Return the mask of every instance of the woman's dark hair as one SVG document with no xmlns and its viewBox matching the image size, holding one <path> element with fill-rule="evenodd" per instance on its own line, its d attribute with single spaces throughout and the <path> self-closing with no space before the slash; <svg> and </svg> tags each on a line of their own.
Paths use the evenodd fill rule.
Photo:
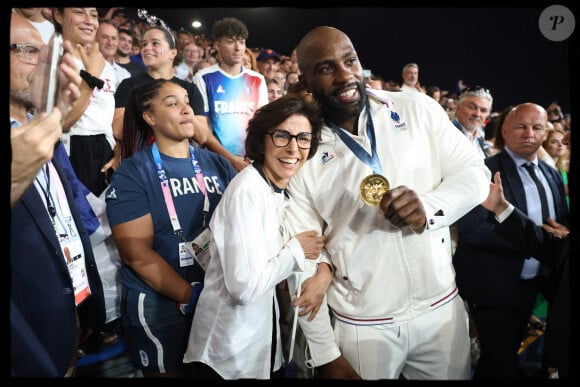
<svg viewBox="0 0 580 387">
<path fill-rule="evenodd" d="M 505 141 L 502 134 L 502 127 L 508 114 L 513 110 L 514 106 L 508 106 L 500 115 L 497 119 L 495 123 L 494 138 L 494 147 L 502 152 L 505 146 Z"/>
<path fill-rule="evenodd" d="M 51 12 L 53 16 L 53 22 L 56 33 L 57 32 L 61 34 L 62 34 L 63 30 L 62 29 L 62 25 L 61 25 L 57 22 L 56 21 L 54 17 L 55 9 L 57 9 L 60 14 L 64 16 L 64 12 L 65 8 L 53 8 L 55 7 L 51 8 Z"/>
<path fill-rule="evenodd" d="M 152 102 L 159 94 L 162 87 L 167 83 L 172 82 L 171 80 L 159 79 L 155 79 L 137 86 L 130 91 L 127 101 L 123 119 L 123 138 L 121 142 L 120 149 L 121 161 L 127 159 L 154 141 L 154 134 L 152 129 L 143 118 L 143 113 L 150 110 Z"/>
<path fill-rule="evenodd" d="M 439 87 L 437 86 L 431 86 L 427 88 L 426 93 L 428 96 L 433 97 L 435 92 L 439 92 L 441 91 Z"/>
<path fill-rule="evenodd" d="M 166 28 L 158 26 L 155 26 L 150 28 L 147 32 L 151 30 L 158 30 L 163 32 L 165 36 L 165 38 L 168 43 L 170 47 L 170 49 L 177 49 L 177 46 L 175 38 L 173 32 Z"/>
<path fill-rule="evenodd" d="M 309 102 L 298 96 L 294 95 L 286 95 L 278 99 L 261 107 L 255 114 L 248 124 L 246 142 L 245 141 L 246 155 L 249 159 L 260 162 L 264 161 L 265 138 L 268 132 L 274 129 L 281 123 L 293 115 L 300 115 L 307 118 L 312 129 L 312 140 L 307 159 L 313 157 L 318 147 L 322 125 L 321 113 L 317 102 Z"/>
</svg>

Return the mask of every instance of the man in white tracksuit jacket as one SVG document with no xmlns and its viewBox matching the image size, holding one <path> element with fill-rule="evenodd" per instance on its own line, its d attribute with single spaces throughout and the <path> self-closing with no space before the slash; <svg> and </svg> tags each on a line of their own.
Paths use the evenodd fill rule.
<svg viewBox="0 0 580 387">
<path fill-rule="evenodd" d="M 313 322 L 301 317 L 300 323 L 309 344 L 309 366 L 318 367 L 321 376 L 333 378 L 398 379 L 400 375 L 408 379 L 468 379 L 470 375 L 470 346 L 467 315 L 457 289 L 451 255 L 450 225 L 486 198 L 489 191 L 490 173 L 464 135 L 455 128 L 437 102 L 424 94 L 365 90 L 361 65 L 349 37 L 333 27 L 317 27 L 303 38 L 298 47 L 299 66 L 308 89 L 322 105 L 326 121 L 317 153 L 290 181 L 288 189 L 292 199 L 288 211 L 295 232 L 314 229 L 326 235 L 326 244 L 322 259 L 330 262 L 334 271 L 326 296 L 334 328 L 324 303 Z M 370 174 L 380 174 L 388 180 L 391 190 L 386 193 L 378 206 L 367 205 L 361 199 L 361 181 Z"/>
</svg>

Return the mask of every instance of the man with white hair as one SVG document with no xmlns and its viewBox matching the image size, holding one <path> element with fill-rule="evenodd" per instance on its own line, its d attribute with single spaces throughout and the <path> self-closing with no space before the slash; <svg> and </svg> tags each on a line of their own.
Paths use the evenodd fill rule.
<svg viewBox="0 0 580 387">
<path fill-rule="evenodd" d="M 403 67 L 402 74 L 403 83 L 401 87 L 401 91 L 406 91 L 423 92 L 423 91 L 418 80 L 419 74 L 419 67 L 417 63 L 408 63 Z"/>
<path fill-rule="evenodd" d="M 493 101 L 493 97 L 488 89 L 480 86 L 474 86 L 476 87 L 466 88 L 459 96 L 455 113 L 455 117 L 452 122 L 457 128 L 463 132 L 474 146 L 480 155 L 484 158 L 491 156 L 492 144 L 485 140 L 485 133 L 484 128 L 487 120 L 491 112 Z"/>
</svg>

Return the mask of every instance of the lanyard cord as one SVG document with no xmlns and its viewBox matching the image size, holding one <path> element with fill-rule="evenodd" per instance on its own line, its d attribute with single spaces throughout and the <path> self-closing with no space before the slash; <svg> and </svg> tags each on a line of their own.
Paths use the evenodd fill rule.
<svg viewBox="0 0 580 387">
<path fill-rule="evenodd" d="M 54 222 L 54 218 L 56 217 L 56 209 L 53 203 L 54 203 L 50 190 L 50 172 L 48 162 L 45 164 L 44 173 L 46 185 L 46 188 L 42 186 L 42 185 L 38 179 L 38 177 L 36 177 L 37 182 L 45 197 L 47 209 L 49 214 Z"/>
<path fill-rule="evenodd" d="M 372 119 L 370 111 L 370 104 L 367 97 L 366 103 L 367 117 L 367 125 L 366 129 L 367 135 L 371 144 L 371 153 L 369 154 L 361 145 L 356 142 L 347 134 L 345 130 L 339 127 L 334 122 L 328 121 L 329 125 L 332 129 L 342 140 L 349 149 L 362 161 L 367 165 L 372 168 L 374 174 L 382 174 L 382 169 L 378 155 L 376 151 L 376 145 L 374 125 Z"/>
<path fill-rule="evenodd" d="M 157 169 L 158 175 L 166 206 L 168 211 L 174 234 L 184 241 L 186 241 L 183 237 L 183 231 L 179 222 L 170 190 L 167 176 L 163 166 L 159 150 L 156 141 L 152 147 L 152 153 Z M 199 165 L 195 158 L 193 145 L 190 145 L 190 156 L 198 184 L 204 195 L 203 220 L 203 227 L 205 227 L 206 221 L 206 217 L 209 211 L 209 200 L 206 188 L 204 182 L 204 178 Z"/>
</svg>

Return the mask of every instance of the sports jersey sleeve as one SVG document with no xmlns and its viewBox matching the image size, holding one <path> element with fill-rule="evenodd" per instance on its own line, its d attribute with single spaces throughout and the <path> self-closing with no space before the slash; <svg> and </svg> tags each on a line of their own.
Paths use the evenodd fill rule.
<svg viewBox="0 0 580 387">
<path fill-rule="evenodd" d="M 269 103 L 267 86 L 266 83 L 265 79 L 260 73 L 259 76 L 261 78 L 261 82 L 259 86 L 259 96 L 258 103 L 259 107 L 261 107 Z"/>
<path fill-rule="evenodd" d="M 203 111 L 206 116 L 209 115 L 209 106 L 208 101 L 207 90 L 206 85 L 204 79 L 203 79 L 200 71 L 198 71 L 194 76 L 193 83 L 198 89 L 201 95 L 203 104 Z"/>
<path fill-rule="evenodd" d="M 149 204 L 147 200 L 148 194 L 146 187 L 143 183 L 137 166 L 132 159 L 128 159 L 120 165 L 113 175 L 110 185 L 106 192 L 107 214 L 109 222 L 111 227 L 140 217 L 150 212 Z"/>
</svg>

